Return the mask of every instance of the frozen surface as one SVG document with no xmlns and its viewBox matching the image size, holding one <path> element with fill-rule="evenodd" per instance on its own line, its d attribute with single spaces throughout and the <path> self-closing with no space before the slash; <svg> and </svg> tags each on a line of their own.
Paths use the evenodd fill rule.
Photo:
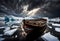
<svg viewBox="0 0 60 41">
<path fill-rule="evenodd" d="M 10 28 L 17 28 L 21 26 L 19 26 L 14 25 Z"/>
<path fill-rule="evenodd" d="M 60 24 L 56 24 L 52 23 L 53 26 L 60 26 Z"/>
<path fill-rule="evenodd" d="M 10 27 L 5 27 L 5 28 L 4 32 L 10 30 Z"/>
<path fill-rule="evenodd" d="M 0 27 L 0 29 L 3 29 L 5 27 Z"/>
<path fill-rule="evenodd" d="M 3 36 L 3 34 L 0 34 L 0 36 Z"/>
<path fill-rule="evenodd" d="M 55 28 L 55 31 L 60 32 L 60 28 Z"/>
<path fill-rule="evenodd" d="M 7 31 L 3 34 L 6 35 L 11 35 L 9 36 L 13 35 L 13 33 L 18 29 L 14 29 L 12 30 Z"/>
<path fill-rule="evenodd" d="M 58 38 L 50 34 L 50 32 L 47 33 L 41 37 L 44 38 L 48 41 L 59 41 Z"/>
<path fill-rule="evenodd" d="M 0 38 L 0 41 L 2 41 L 6 38 Z"/>
<path fill-rule="evenodd" d="M 49 26 L 47 27 L 51 28 L 53 27 Z"/>
</svg>

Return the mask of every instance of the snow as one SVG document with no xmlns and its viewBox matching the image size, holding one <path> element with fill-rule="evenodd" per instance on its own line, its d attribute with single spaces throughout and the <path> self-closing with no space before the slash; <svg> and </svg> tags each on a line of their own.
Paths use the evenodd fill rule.
<svg viewBox="0 0 60 41">
<path fill-rule="evenodd" d="M 3 34 L 0 34 L 0 36 L 3 36 Z"/>
<path fill-rule="evenodd" d="M 60 24 L 52 23 L 53 26 L 60 26 Z"/>
<path fill-rule="evenodd" d="M 12 30 L 7 31 L 3 34 L 6 35 L 10 35 L 10 36 L 14 34 L 14 32 L 18 29 L 14 29 Z"/>
<path fill-rule="evenodd" d="M 17 28 L 21 26 L 19 26 L 14 25 L 10 28 Z"/>
<path fill-rule="evenodd" d="M 51 28 L 53 27 L 49 26 L 47 27 Z"/>
<path fill-rule="evenodd" d="M 60 32 L 60 28 L 55 28 L 55 31 Z"/>
<path fill-rule="evenodd" d="M 26 17 L 24 18 L 25 20 L 30 19 L 28 20 L 33 19 L 35 18 L 30 17 Z"/>
<path fill-rule="evenodd" d="M 6 28 L 4 27 L 0 27 L 0 29 Z"/>
<path fill-rule="evenodd" d="M 6 38 L 0 38 L 0 41 L 4 40 Z"/>
<path fill-rule="evenodd" d="M 0 20 L 4 21 L 2 20 L 6 19 L 4 17 L 0 17 Z"/>
<path fill-rule="evenodd" d="M 5 27 L 4 33 L 5 32 L 7 31 L 10 30 L 10 27 Z"/>
<path fill-rule="evenodd" d="M 15 19 L 14 17 L 15 21 L 10 21 L 6 23 L 9 27 L 10 26 L 14 24 L 20 24 L 23 20 L 23 18 L 21 18 Z"/>
<path fill-rule="evenodd" d="M 47 33 L 41 37 L 44 38 L 48 41 L 59 41 L 58 38 L 50 34 L 50 32 Z"/>
</svg>

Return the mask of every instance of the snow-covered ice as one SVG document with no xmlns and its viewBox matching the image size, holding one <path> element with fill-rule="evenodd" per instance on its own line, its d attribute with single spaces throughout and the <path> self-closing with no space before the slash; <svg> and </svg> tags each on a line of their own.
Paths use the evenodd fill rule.
<svg viewBox="0 0 60 41">
<path fill-rule="evenodd" d="M 0 38 L 0 41 L 2 41 L 6 38 Z"/>
<path fill-rule="evenodd" d="M 60 26 L 60 24 L 54 23 L 51 24 L 54 26 Z"/>
<path fill-rule="evenodd" d="M 55 31 L 60 32 L 60 28 L 55 28 Z"/>
<path fill-rule="evenodd" d="M 18 29 L 14 29 L 12 30 L 11 30 L 4 32 L 4 35 L 10 35 L 10 36 L 14 34 L 14 32 Z"/>
<path fill-rule="evenodd" d="M 44 38 L 48 41 L 59 41 L 58 38 L 50 34 L 50 32 L 47 33 L 41 37 Z"/>
</svg>

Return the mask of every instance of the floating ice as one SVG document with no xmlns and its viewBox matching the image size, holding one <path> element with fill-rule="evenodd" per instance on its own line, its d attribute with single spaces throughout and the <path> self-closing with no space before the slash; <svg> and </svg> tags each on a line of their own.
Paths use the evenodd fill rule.
<svg viewBox="0 0 60 41">
<path fill-rule="evenodd" d="M 14 29 L 12 30 L 7 31 L 3 34 L 5 35 L 9 35 L 10 36 L 14 34 L 14 32 L 18 29 Z"/>
<path fill-rule="evenodd" d="M 55 28 L 55 31 L 60 32 L 60 28 Z"/>
<path fill-rule="evenodd" d="M 48 41 L 59 41 L 58 38 L 50 34 L 50 32 L 47 33 L 41 37 L 44 38 Z"/>
</svg>

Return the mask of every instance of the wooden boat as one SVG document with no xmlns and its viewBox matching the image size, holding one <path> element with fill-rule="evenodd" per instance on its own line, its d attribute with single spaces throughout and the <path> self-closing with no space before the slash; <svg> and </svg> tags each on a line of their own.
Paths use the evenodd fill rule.
<svg viewBox="0 0 60 41">
<path fill-rule="evenodd" d="M 35 28 L 40 28 L 41 29 L 40 32 L 42 29 L 43 33 L 47 25 L 47 19 L 43 19 L 41 18 L 39 19 L 32 19 L 30 20 L 26 19 L 28 20 L 23 20 L 23 28 L 26 29 L 24 28 L 29 28 L 29 29 L 32 28 L 32 29 Z M 27 30 L 27 29 L 25 30 L 26 32 Z M 31 31 L 31 30 L 30 29 L 30 31 Z M 28 30 L 28 32 L 29 32 L 29 31 Z"/>
<path fill-rule="evenodd" d="M 44 34 L 44 31 L 46 30 L 47 27 L 47 19 L 42 19 L 41 17 L 40 19 L 23 20 L 23 27 L 26 33 L 27 33 L 27 36 L 26 36 L 26 41 L 33 41 L 33 40 L 36 40 L 38 37 L 41 37 Z M 28 29 L 25 28 L 28 28 Z M 29 29 L 29 30 L 28 30 Z"/>
</svg>

